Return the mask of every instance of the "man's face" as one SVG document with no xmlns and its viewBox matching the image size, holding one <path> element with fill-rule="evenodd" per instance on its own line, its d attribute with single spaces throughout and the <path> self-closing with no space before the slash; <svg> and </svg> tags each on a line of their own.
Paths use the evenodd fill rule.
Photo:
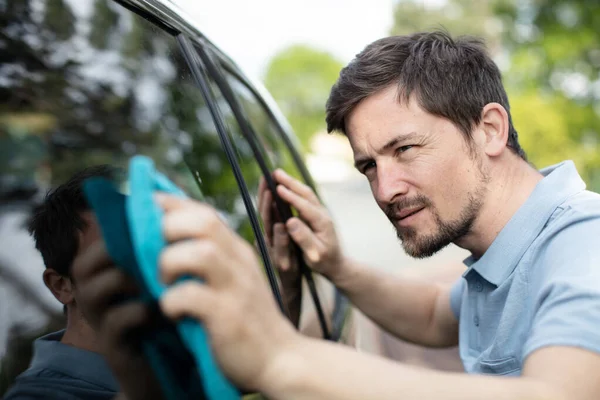
<svg viewBox="0 0 600 400">
<path fill-rule="evenodd" d="M 81 218 L 85 221 L 87 226 L 78 234 L 79 246 L 74 259 L 76 259 L 87 250 L 90 246 L 102 238 L 100 227 L 92 211 L 87 211 L 82 213 L 81 214 Z M 78 287 L 76 282 L 72 280 L 73 282 L 73 294 L 76 305 L 79 295 Z"/>
<path fill-rule="evenodd" d="M 397 88 L 392 86 L 365 99 L 356 107 L 346 120 L 347 133 L 352 148 L 357 169 L 368 178 L 375 200 L 395 227 L 404 249 L 411 257 L 429 257 L 452 242 L 456 242 L 468 234 L 483 204 L 488 178 L 476 145 L 470 150 L 461 131 L 449 121 L 425 112 L 412 97 L 407 104 L 400 105 L 397 98 Z"/>
</svg>

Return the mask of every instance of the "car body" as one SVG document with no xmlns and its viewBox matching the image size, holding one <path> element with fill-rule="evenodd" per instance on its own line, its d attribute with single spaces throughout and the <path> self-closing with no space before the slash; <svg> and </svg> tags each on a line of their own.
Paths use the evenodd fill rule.
<svg viewBox="0 0 600 400">
<path fill-rule="evenodd" d="M 256 207 L 259 178 L 269 177 L 276 168 L 282 168 L 317 191 L 306 167 L 291 129 L 265 90 L 246 76 L 235 63 L 206 38 L 173 3 L 147 0 L 125 1 L 96 0 L 13 1 L 6 6 L 3 30 L 6 46 L 6 62 L 0 70 L 0 94 L 8 100 L 0 107 L 0 124 L 3 153 L 1 176 L 4 204 L 34 204 L 42 194 L 85 167 L 102 164 L 125 168 L 133 155 L 146 155 L 153 159 L 157 167 L 191 196 L 214 206 L 233 229 L 256 247 L 273 293 L 285 312 L 276 270 L 266 248 L 263 223 Z M 309 273 L 305 277 L 305 292 L 300 327 L 305 334 L 352 344 L 351 310 L 345 298 L 322 279 Z M 41 283 L 41 265 L 19 265 L 18 260 L 12 260 L 13 270 L 27 270 L 26 276 L 38 274 Z M 278 204 L 279 211 L 292 215 L 288 205 Z M 302 254 L 295 252 L 299 263 L 304 263 Z M 46 291 L 39 283 L 33 292 Z"/>
<path fill-rule="evenodd" d="M 0 348 L 10 346 L 21 356 L 16 361 L 6 354 L 0 394 L 4 391 L 16 374 L 26 367 L 32 338 L 60 324 L 60 307 L 50 299 L 41 279 L 43 263 L 23 225 L 31 208 L 45 192 L 85 167 L 105 163 L 124 168 L 133 155 L 151 156 L 159 170 L 194 197 L 213 205 L 236 232 L 256 247 L 265 269 L 265 275 L 278 302 L 283 303 L 276 269 L 266 250 L 263 223 L 256 207 L 259 178 L 270 176 L 274 169 L 281 168 L 319 192 L 305 165 L 293 132 L 273 100 L 262 86 L 248 78 L 236 64 L 203 34 L 200 27 L 172 2 L 156 0 L 15 0 L 0 4 L 1 20 L 0 113 L 0 218 L 17 218 L 10 231 L 4 223 L 0 243 L 0 286 L 13 287 L 12 292 L 4 291 L 5 301 L 0 300 L 4 331 Z M 358 318 L 366 328 L 366 320 L 354 311 L 345 297 L 323 278 L 309 273 L 304 276 L 303 302 L 299 328 L 304 334 L 367 349 L 399 359 L 411 358 L 424 365 L 437 365 L 431 355 L 401 343 L 369 325 L 370 334 L 361 339 Z M 446 369 L 456 369 L 456 356 L 438 358 Z M 33 310 L 23 322 L 12 316 L 25 309 Z M 278 203 L 278 210 L 289 217 L 293 212 L 286 204 Z M 297 261 L 303 265 L 303 258 L 296 249 Z M 8 236 L 19 240 L 18 244 L 9 243 Z M 22 293 L 17 300 L 12 293 Z"/>
</svg>

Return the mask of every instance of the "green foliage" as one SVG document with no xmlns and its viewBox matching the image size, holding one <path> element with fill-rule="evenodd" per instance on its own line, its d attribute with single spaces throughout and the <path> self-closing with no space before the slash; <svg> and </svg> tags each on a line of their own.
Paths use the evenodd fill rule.
<svg viewBox="0 0 600 400">
<path fill-rule="evenodd" d="M 393 34 L 403 34 L 443 27 L 453 35 L 468 34 L 484 37 L 493 56 L 502 62 L 504 83 L 511 103 L 511 113 L 522 144 L 533 164 L 540 168 L 571 158 L 591 190 L 600 191 L 600 35 L 600 2 L 593 0 L 524 0 L 490 0 L 475 2 L 464 0 L 448 0 L 439 7 L 427 7 L 421 2 L 402 0 L 395 5 Z"/>
<path fill-rule="evenodd" d="M 56 38 L 63 41 L 68 39 L 73 35 L 75 27 L 74 26 L 74 16 L 69 5 L 66 4 L 64 0 L 49 0 L 46 5 L 47 9 L 44 20 L 45 27 L 56 36 Z"/>
<path fill-rule="evenodd" d="M 264 79 L 265 85 L 275 99 L 290 122 L 304 149 L 308 149 L 310 138 L 316 133 L 325 129 L 325 113 L 324 106 L 332 86 L 335 82 L 342 67 L 342 63 L 335 59 L 331 54 L 303 45 L 294 45 L 279 52 L 269 63 Z"/>
<path fill-rule="evenodd" d="M 118 19 L 118 14 L 112 10 L 109 4 L 104 0 L 97 0 L 94 5 L 94 12 L 93 14 L 89 41 L 96 49 L 107 49 L 109 45 L 109 41 L 112 37 L 111 33 L 113 33 L 117 27 Z"/>
</svg>

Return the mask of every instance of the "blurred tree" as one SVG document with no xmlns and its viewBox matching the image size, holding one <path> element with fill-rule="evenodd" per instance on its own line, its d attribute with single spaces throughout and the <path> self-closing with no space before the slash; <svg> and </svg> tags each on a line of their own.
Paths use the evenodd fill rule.
<svg viewBox="0 0 600 400">
<path fill-rule="evenodd" d="M 116 30 L 118 31 L 119 14 L 110 7 L 116 5 L 110 4 L 104 0 L 96 0 L 94 7 L 94 12 L 93 12 L 91 28 L 89 35 L 89 42 L 97 49 L 105 49 L 109 48 L 109 41 Z"/>
<path fill-rule="evenodd" d="M 393 34 L 402 34 L 445 27 L 452 35 L 470 34 L 484 38 L 491 53 L 502 69 L 504 82 L 511 102 L 511 113 L 522 144 L 531 162 L 540 168 L 568 159 L 573 159 L 590 189 L 600 191 L 600 67 L 600 35 L 597 29 L 600 24 L 600 3 L 594 0 L 548 0 L 544 1 L 490 0 L 475 2 L 464 0 L 449 0 L 436 5 L 414 0 L 401 0 L 395 4 Z"/>
<path fill-rule="evenodd" d="M 268 66 L 264 79 L 265 85 L 279 105 L 289 121 L 305 150 L 308 150 L 309 142 L 312 136 L 319 131 L 325 129 L 325 111 L 324 106 L 332 86 L 335 82 L 343 65 L 329 53 L 303 45 L 294 45 L 283 50 L 273 57 Z"/>
<path fill-rule="evenodd" d="M 499 40 L 502 27 L 500 19 L 494 15 L 492 2 L 488 0 L 475 2 L 471 0 L 448 0 L 444 2 L 433 4 L 420 0 L 401 0 L 396 3 L 394 10 L 394 22 L 389 34 L 396 35 L 410 34 L 414 32 L 437 29 L 444 29 L 455 35 L 461 35 L 465 34 L 474 35 L 484 38 L 492 53 L 499 51 Z"/>
<path fill-rule="evenodd" d="M 590 189 L 600 192 L 600 34 L 600 2 L 593 0 L 554 0 L 536 1 L 496 0 L 495 14 L 502 19 L 504 27 L 504 46 L 511 56 L 511 63 L 505 74 L 505 79 L 513 99 L 515 122 L 522 132 L 522 141 L 532 160 L 541 166 L 557 162 L 565 158 L 573 159 Z"/>
<path fill-rule="evenodd" d="M 47 29 L 47 32 L 54 34 L 56 39 L 63 41 L 67 40 L 73 35 L 75 27 L 74 23 L 74 17 L 70 7 L 62 0 L 49 0 L 46 4 L 47 9 L 44 18 L 44 24 Z"/>
</svg>

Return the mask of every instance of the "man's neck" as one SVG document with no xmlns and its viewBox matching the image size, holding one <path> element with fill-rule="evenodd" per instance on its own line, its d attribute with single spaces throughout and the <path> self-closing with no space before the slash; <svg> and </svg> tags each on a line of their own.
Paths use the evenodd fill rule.
<svg viewBox="0 0 600 400">
<path fill-rule="evenodd" d="M 479 215 L 472 228 L 471 233 L 456 243 L 460 247 L 467 249 L 477 258 L 481 257 L 490 246 L 500 232 L 518 210 L 527 200 L 534 190 L 537 184 L 543 177 L 539 172 L 523 161 L 509 163 L 507 166 L 499 166 L 497 170 L 493 172 L 486 198 Z"/>
<path fill-rule="evenodd" d="M 68 315 L 66 329 L 61 341 L 61 343 L 86 350 L 99 353 L 100 351 L 95 331 L 92 328 L 78 312 L 74 311 L 70 311 Z"/>
</svg>

